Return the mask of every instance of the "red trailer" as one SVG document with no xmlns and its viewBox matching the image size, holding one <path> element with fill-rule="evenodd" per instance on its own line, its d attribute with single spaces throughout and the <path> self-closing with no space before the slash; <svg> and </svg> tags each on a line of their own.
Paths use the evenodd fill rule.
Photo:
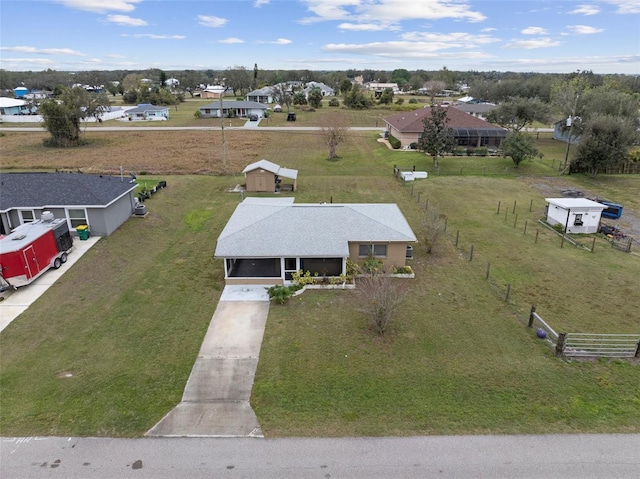
<svg viewBox="0 0 640 479">
<path fill-rule="evenodd" d="M 59 268 L 67 259 L 67 254 L 73 246 L 73 240 L 71 236 L 65 219 L 55 219 L 51 213 L 44 212 L 41 220 L 21 225 L 13 230 L 10 234 L 0 239 L 0 273 L 9 285 L 15 288 L 29 284 L 50 268 Z"/>
</svg>

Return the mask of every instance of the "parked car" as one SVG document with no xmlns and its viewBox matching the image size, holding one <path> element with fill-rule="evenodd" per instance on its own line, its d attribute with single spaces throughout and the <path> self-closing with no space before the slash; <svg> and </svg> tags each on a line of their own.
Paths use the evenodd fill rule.
<svg viewBox="0 0 640 479">
<path fill-rule="evenodd" d="M 249 120 L 252 121 L 258 121 L 258 116 L 259 115 L 253 114 L 249 116 Z"/>
</svg>

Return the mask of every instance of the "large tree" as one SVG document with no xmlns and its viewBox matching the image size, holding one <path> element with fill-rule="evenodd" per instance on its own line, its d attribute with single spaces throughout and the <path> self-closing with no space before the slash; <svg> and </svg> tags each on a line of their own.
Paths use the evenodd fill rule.
<svg viewBox="0 0 640 479">
<path fill-rule="evenodd" d="M 308 101 L 310 106 L 314 108 L 322 108 L 322 101 L 323 97 L 321 89 L 318 87 L 313 87 L 308 94 Z"/>
<path fill-rule="evenodd" d="M 528 159 L 533 159 L 539 154 L 536 148 L 532 137 L 519 131 L 511 131 L 503 141 L 501 145 L 501 148 L 505 156 L 511 157 L 514 163 L 514 167 L 518 167 L 521 162 Z"/>
<path fill-rule="evenodd" d="M 234 95 L 238 92 L 242 93 L 249 89 L 252 83 L 252 77 L 245 67 L 241 66 L 235 66 L 224 71 L 224 77 L 225 85 L 232 89 Z"/>
<path fill-rule="evenodd" d="M 487 120 L 511 131 L 517 132 L 528 126 L 529 127 L 535 122 L 546 123 L 549 118 L 549 114 L 550 110 L 548 105 L 537 98 L 530 98 L 514 97 L 499 105 L 487 115 Z"/>
<path fill-rule="evenodd" d="M 77 146 L 81 144 L 80 137 L 80 127 L 82 121 L 92 117 L 99 119 L 101 115 L 108 107 L 110 103 L 105 93 L 89 93 L 82 87 L 70 88 L 65 87 L 58 98 L 45 100 L 40 104 L 39 111 L 43 118 L 43 124 L 52 136 L 44 142 L 46 146 L 65 147 Z"/>
<path fill-rule="evenodd" d="M 275 84 L 272 88 L 273 94 L 272 94 L 274 102 L 278 104 L 286 106 L 288 112 L 290 112 L 290 108 L 293 101 L 293 97 L 291 92 L 288 88 L 286 83 L 282 82 Z"/>
<path fill-rule="evenodd" d="M 430 108 L 430 114 L 423 119 L 424 130 L 418 142 L 418 149 L 429 154 L 433 157 L 434 167 L 438 167 L 438 157 L 445 153 L 453 151 L 455 147 L 455 139 L 453 135 L 453 131 L 448 127 L 447 107 L 443 107 L 432 105 Z"/>
</svg>

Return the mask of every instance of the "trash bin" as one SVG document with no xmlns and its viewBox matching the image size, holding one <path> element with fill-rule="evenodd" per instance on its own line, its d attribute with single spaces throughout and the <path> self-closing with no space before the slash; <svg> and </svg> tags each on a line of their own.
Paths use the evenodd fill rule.
<svg viewBox="0 0 640 479">
<path fill-rule="evenodd" d="M 78 234 L 80 240 L 88 240 L 90 233 L 89 228 L 88 230 L 88 225 L 79 225 L 75 228 Z"/>
</svg>

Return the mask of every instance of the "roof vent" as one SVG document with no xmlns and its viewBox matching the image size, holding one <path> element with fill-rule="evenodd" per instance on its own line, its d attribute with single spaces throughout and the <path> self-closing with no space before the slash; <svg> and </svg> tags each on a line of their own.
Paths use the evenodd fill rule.
<svg viewBox="0 0 640 479">
<path fill-rule="evenodd" d="M 41 220 L 44 222 L 53 222 L 53 221 L 55 218 L 54 214 L 50 211 L 44 211 L 41 216 Z"/>
</svg>

